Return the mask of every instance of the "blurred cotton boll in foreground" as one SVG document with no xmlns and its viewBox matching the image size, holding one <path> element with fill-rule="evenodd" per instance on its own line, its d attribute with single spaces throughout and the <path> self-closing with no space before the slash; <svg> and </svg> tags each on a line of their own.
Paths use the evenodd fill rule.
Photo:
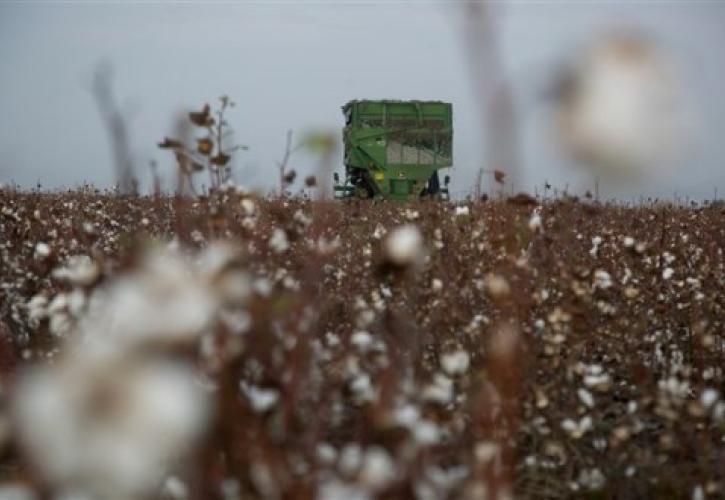
<svg viewBox="0 0 725 500">
<path fill-rule="evenodd" d="M 159 488 L 163 477 L 186 455 L 193 451 L 195 442 L 203 433 L 210 418 L 211 408 L 207 393 L 200 382 L 200 373 L 186 361 L 178 348 L 196 344 L 229 302 L 241 307 L 249 293 L 249 280 L 234 248 L 212 243 L 197 259 L 159 246 L 152 248 L 140 257 L 136 265 L 93 291 L 87 309 L 70 331 L 59 357 L 50 365 L 31 369 L 20 378 L 14 400 L 14 424 L 22 448 L 45 480 L 59 489 L 91 495 L 95 498 L 146 498 Z"/>
<path fill-rule="evenodd" d="M 159 360 L 118 359 L 110 363 L 76 352 L 57 365 L 32 372 L 20 384 L 15 409 L 20 438 L 28 456 L 47 480 L 57 486 L 103 498 L 139 498 L 157 487 L 169 466 L 183 454 L 203 430 L 207 417 L 207 403 L 202 390 L 194 383 L 194 371 L 182 364 Z"/>
<path fill-rule="evenodd" d="M 138 268 L 114 281 L 111 286 L 99 289 L 92 297 L 90 311 L 81 330 L 87 337 L 87 342 L 110 342 L 115 349 L 115 343 L 135 344 L 143 347 L 150 343 L 163 344 L 196 341 L 201 330 L 210 322 L 215 310 L 216 301 L 211 289 L 205 285 L 199 271 L 177 253 L 155 248 L 146 254 Z"/>
<path fill-rule="evenodd" d="M 631 180 L 645 177 L 649 173 L 662 169 L 675 161 L 688 141 L 689 127 L 684 108 L 684 96 L 677 80 L 674 67 L 654 45 L 641 37 L 629 34 L 607 36 L 591 46 L 559 80 L 556 93 L 556 112 L 558 127 L 564 147 L 573 158 L 593 169 L 595 173 L 607 179 Z"/>
</svg>

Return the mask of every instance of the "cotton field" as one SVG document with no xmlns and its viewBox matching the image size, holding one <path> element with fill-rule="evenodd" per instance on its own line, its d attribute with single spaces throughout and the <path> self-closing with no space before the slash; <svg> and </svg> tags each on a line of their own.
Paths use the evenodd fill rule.
<svg viewBox="0 0 725 500">
<path fill-rule="evenodd" d="M 659 203 L 631 206 L 520 197 L 486 202 L 447 203 L 325 202 L 296 197 L 266 198 L 226 184 L 213 194 L 201 198 L 124 196 L 87 188 L 54 194 L 0 190 L 0 498 L 25 499 L 315 499 L 710 498 L 723 496 L 725 435 L 725 310 L 725 209 L 719 203 L 682 207 Z"/>
</svg>

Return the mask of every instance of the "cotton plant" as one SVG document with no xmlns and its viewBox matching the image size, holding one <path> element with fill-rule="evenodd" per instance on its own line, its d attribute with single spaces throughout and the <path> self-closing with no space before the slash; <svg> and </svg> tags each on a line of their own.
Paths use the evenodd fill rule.
<svg viewBox="0 0 725 500">
<path fill-rule="evenodd" d="M 63 491 L 78 491 L 101 498 L 141 498 L 153 492 L 165 476 L 190 450 L 206 429 L 213 412 L 209 391 L 202 384 L 200 371 L 173 351 L 174 347 L 199 343 L 203 333 L 218 317 L 227 301 L 244 301 L 250 296 L 251 286 L 246 273 L 234 265 L 234 249 L 223 245 L 213 245 L 195 260 L 178 252 L 158 247 L 148 250 L 137 266 L 96 288 L 90 295 L 85 313 L 79 314 L 55 363 L 30 369 L 19 380 L 13 407 L 13 415 L 21 446 L 46 481 Z M 36 298 L 31 306 L 33 311 L 46 304 Z M 46 308 L 52 314 L 52 302 Z"/>
</svg>

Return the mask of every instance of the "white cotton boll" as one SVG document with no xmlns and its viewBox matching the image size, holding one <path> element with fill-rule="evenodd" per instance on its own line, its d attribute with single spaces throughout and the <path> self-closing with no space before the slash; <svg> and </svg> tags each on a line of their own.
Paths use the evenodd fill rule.
<svg viewBox="0 0 725 500">
<path fill-rule="evenodd" d="M 701 403 L 705 408 L 709 408 L 717 402 L 719 398 L 719 393 L 717 390 L 709 388 L 704 390 L 703 391 L 700 398 Z"/>
<path fill-rule="evenodd" d="M 252 325 L 252 317 L 250 313 L 244 310 L 234 311 L 223 310 L 219 312 L 219 317 L 224 326 L 229 329 L 231 333 L 239 334 L 246 333 Z"/>
<path fill-rule="evenodd" d="M 501 447 L 497 443 L 489 441 L 484 441 L 476 443 L 474 450 L 474 454 L 478 462 L 482 464 L 486 464 L 498 457 L 501 452 Z"/>
<path fill-rule="evenodd" d="M 313 220 L 310 216 L 307 216 L 301 209 L 297 209 L 293 215 L 293 220 L 297 223 L 304 228 L 308 227 L 312 224 Z"/>
<path fill-rule="evenodd" d="M 600 390 L 607 388 L 611 385 L 611 380 L 608 374 L 596 374 L 594 375 L 586 375 L 583 379 L 584 385 L 588 387 L 594 388 Z"/>
<path fill-rule="evenodd" d="M 173 287 L 168 283 L 169 287 L 160 286 L 148 293 L 144 293 L 135 282 L 118 283 L 109 302 L 110 308 L 105 319 L 109 320 L 108 334 L 115 336 L 124 343 L 162 342 L 167 341 L 174 342 L 195 340 L 200 332 L 210 319 L 213 299 L 204 291 L 193 286 L 187 287 L 182 284 L 178 287 Z"/>
<path fill-rule="evenodd" d="M 81 327 L 89 343 L 98 342 L 110 342 L 128 346 L 134 345 L 138 346 L 148 343 L 175 343 L 195 341 L 211 320 L 216 309 L 217 299 L 206 284 L 195 275 L 189 263 L 174 253 L 163 253 L 155 251 L 147 255 L 139 269 L 130 274 L 122 276 L 94 294 L 88 316 Z"/>
<path fill-rule="evenodd" d="M 360 481 L 369 488 L 374 491 L 382 489 L 396 478 L 396 465 L 394 461 L 386 450 L 379 446 L 372 446 L 365 451 L 362 466 L 360 472 Z"/>
<path fill-rule="evenodd" d="M 79 317 L 83 311 L 85 307 L 86 303 L 86 295 L 82 291 L 78 289 L 74 289 L 66 295 L 68 296 L 67 306 L 69 314 L 75 317 Z"/>
<path fill-rule="evenodd" d="M 394 421 L 399 425 L 408 429 L 417 443 L 424 446 L 435 444 L 439 441 L 441 432 L 438 426 L 434 422 L 421 418 L 421 414 L 419 408 L 411 404 L 408 404 L 395 410 L 393 417 Z"/>
<path fill-rule="evenodd" d="M 361 465 L 363 457 L 361 447 L 356 443 L 349 443 L 344 446 L 340 454 L 338 465 L 340 471 L 344 474 L 351 475 L 357 472 Z"/>
<path fill-rule="evenodd" d="M 34 254 L 35 259 L 42 260 L 48 257 L 51 253 L 51 249 L 49 245 L 43 242 L 38 242 L 35 247 Z"/>
<path fill-rule="evenodd" d="M 68 294 L 64 293 L 59 293 L 51 300 L 48 306 L 47 310 L 48 314 L 52 315 L 66 311 L 68 307 Z"/>
<path fill-rule="evenodd" d="M 198 271 L 208 283 L 200 283 L 196 286 L 210 285 L 214 294 L 222 301 L 229 303 L 238 303 L 246 301 L 252 295 L 252 281 L 247 271 L 237 268 L 239 252 L 232 244 L 216 242 L 209 245 L 205 251 L 201 254 L 198 260 Z"/>
<path fill-rule="evenodd" d="M 65 337 L 72 332 L 74 324 L 72 318 L 65 312 L 50 315 L 49 322 L 49 329 L 50 333 L 57 337 Z"/>
<path fill-rule="evenodd" d="M 464 206 L 456 206 L 455 211 L 455 215 L 458 216 L 466 216 L 470 215 L 470 211 L 468 206 L 466 205 L 462 205 Z"/>
<path fill-rule="evenodd" d="M 490 273 L 484 278 L 483 285 L 485 290 L 493 299 L 501 299 L 506 297 L 511 293 L 511 288 L 506 278 L 499 274 Z"/>
<path fill-rule="evenodd" d="M 325 481 L 320 485 L 316 500 L 338 500 L 342 499 L 349 500 L 371 500 L 370 495 L 360 487 L 355 484 L 350 484 L 342 482 L 334 478 L 333 480 Z"/>
<path fill-rule="evenodd" d="M 189 493 L 187 485 L 180 479 L 175 476 L 169 476 L 164 482 L 162 493 L 172 499 L 177 500 L 183 500 L 189 498 Z"/>
<path fill-rule="evenodd" d="M 592 428 L 593 422 L 590 416 L 586 415 L 579 420 L 578 422 L 570 418 L 565 419 L 560 423 L 561 429 L 565 431 L 574 439 L 579 439 Z"/>
<path fill-rule="evenodd" d="M 275 389 L 266 389 L 253 386 L 241 381 L 240 386 L 242 391 L 250 402 L 250 404 L 255 411 L 259 413 L 263 413 L 269 410 L 278 403 L 280 396 L 279 392 Z"/>
<path fill-rule="evenodd" d="M 412 221 L 416 220 L 420 217 L 420 213 L 416 210 L 406 209 L 404 213 L 406 219 Z"/>
<path fill-rule="evenodd" d="M 49 320 L 49 329 L 52 334 L 56 336 L 62 337 L 70 333 L 74 324 L 74 320 L 70 312 L 72 302 L 76 308 L 78 299 L 71 300 L 72 293 L 58 293 L 50 302 L 46 310 Z"/>
<path fill-rule="evenodd" d="M 241 205 L 246 215 L 250 216 L 254 214 L 256 210 L 256 206 L 253 200 L 248 198 L 245 198 L 241 200 Z"/>
<path fill-rule="evenodd" d="M 237 257 L 238 253 L 237 249 L 230 244 L 219 242 L 214 242 L 207 247 L 199 256 L 198 261 L 198 269 L 206 276 L 215 277 L 225 269 Z"/>
<path fill-rule="evenodd" d="M 196 229 L 192 231 L 190 235 L 192 240 L 197 243 L 203 243 L 205 240 L 204 236 L 200 231 Z"/>
<path fill-rule="evenodd" d="M 79 488 L 95 495 L 126 497 L 139 496 L 157 487 L 167 463 L 178 458 L 196 439 L 207 421 L 207 401 L 194 382 L 193 372 L 187 366 L 160 362 L 135 362 L 128 360 L 111 363 L 99 363 L 75 351 L 59 365 L 34 372 L 21 381 L 14 405 L 14 414 L 22 446 L 46 479 L 57 486 Z"/>
<path fill-rule="evenodd" d="M 589 408 L 593 408 L 595 404 L 594 396 L 591 393 L 591 392 L 584 388 L 580 388 L 577 392 L 579 399 L 583 404 Z"/>
<path fill-rule="evenodd" d="M 41 320 L 47 317 L 48 298 L 42 294 L 37 294 L 31 298 L 26 305 L 29 321 L 33 324 L 37 324 Z"/>
<path fill-rule="evenodd" d="M 721 423 L 725 420 L 725 402 L 719 401 L 714 405 L 712 412 L 712 418 L 714 422 Z"/>
<path fill-rule="evenodd" d="M 424 446 L 439 443 L 441 432 L 438 426 L 433 422 L 429 420 L 419 420 L 409 427 L 416 442 L 419 444 Z"/>
<path fill-rule="evenodd" d="M 688 128 L 683 110 L 681 93 L 670 66 L 652 44 L 636 36 L 618 35 L 605 38 L 592 46 L 563 81 L 558 107 L 559 124 L 564 145 L 570 154 L 577 160 L 588 165 L 599 175 L 612 179 L 628 179 L 641 177 L 652 169 L 659 168 L 676 158 L 685 142 Z"/>
<path fill-rule="evenodd" d="M 395 410 L 393 417 L 396 423 L 405 427 L 409 427 L 415 424 L 420 418 L 420 410 L 415 406 L 410 403 Z"/>
<path fill-rule="evenodd" d="M 95 282 L 99 276 L 101 271 L 99 265 L 89 257 L 85 255 L 77 255 L 69 257 L 63 266 L 56 268 L 52 271 L 52 277 L 57 280 L 61 281 L 65 281 L 71 284 L 79 286 L 87 286 Z"/>
<path fill-rule="evenodd" d="M 242 270 L 234 270 L 225 272 L 217 278 L 213 285 L 214 291 L 220 300 L 237 304 L 248 301 L 252 294 L 252 282 L 251 278 L 247 272 Z"/>
<path fill-rule="evenodd" d="M 662 278 L 665 280 L 669 280 L 674 274 L 674 270 L 670 267 L 666 267 L 662 272 Z"/>
<path fill-rule="evenodd" d="M 442 373 L 437 373 L 434 377 L 433 383 L 430 384 L 423 388 L 422 396 L 424 400 L 441 404 L 447 404 L 453 399 L 453 381 Z"/>
<path fill-rule="evenodd" d="M 591 256 L 595 258 L 598 256 L 599 248 L 603 241 L 601 237 L 600 236 L 596 236 L 592 238 L 592 247 L 589 252 Z"/>
<path fill-rule="evenodd" d="M 359 349 L 363 351 L 367 351 L 371 347 L 373 342 L 373 338 L 369 332 L 365 331 L 357 331 L 352 335 L 351 339 L 351 343 Z"/>
<path fill-rule="evenodd" d="M 601 289 L 608 289 L 613 285 L 613 281 L 610 274 L 606 271 L 601 269 L 596 269 L 593 275 L 593 287 Z"/>
<path fill-rule="evenodd" d="M 441 357 L 441 365 L 444 371 L 449 375 L 453 376 L 463 374 L 468 370 L 470 363 L 470 358 L 467 352 L 461 350 L 450 352 L 451 353 L 444 353 Z"/>
<path fill-rule="evenodd" d="M 280 228 L 275 228 L 269 240 L 269 246 L 274 252 L 279 254 L 283 253 L 289 249 L 289 243 L 286 232 Z"/>
<path fill-rule="evenodd" d="M 543 220 L 540 213 L 539 209 L 533 210 L 533 212 L 528 222 L 528 227 L 531 232 L 537 233 L 543 231 Z"/>
<path fill-rule="evenodd" d="M 255 280 L 252 285 L 254 292 L 263 297 L 267 297 L 271 294 L 272 290 L 272 284 L 266 277 L 262 277 Z"/>
<path fill-rule="evenodd" d="M 316 456 L 319 461 L 323 464 L 328 465 L 332 465 L 336 461 L 337 457 L 337 451 L 335 447 L 328 443 L 324 442 L 318 444 L 316 448 Z"/>
<path fill-rule="evenodd" d="M 568 432 L 574 432 L 578 427 L 578 423 L 573 420 L 568 418 L 564 420 L 560 424 L 562 429 Z"/>
<path fill-rule="evenodd" d="M 387 235 L 387 230 L 382 224 L 378 223 L 377 223 L 373 233 L 372 236 L 375 239 L 381 239 L 386 233 Z"/>
<path fill-rule="evenodd" d="M 393 230 L 384 242 L 384 249 L 385 255 L 390 262 L 398 266 L 404 267 L 419 262 L 423 256 L 423 239 L 421 234 L 417 227 L 413 225 L 404 225 Z"/>
<path fill-rule="evenodd" d="M 592 469 L 584 469 L 581 471 L 577 480 L 578 484 L 590 490 L 595 491 L 603 488 L 606 482 L 606 478 L 598 468 L 594 468 Z"/>
<path fill-rule="evenodd" d="M 370 376 L 365 373 L 361 373 L 351 380 L 350 385 L 350 389 L 357 397 L 361 402 L 375 400 L 376 396 L 376 391 L 372 384 Z"/>
</svg>

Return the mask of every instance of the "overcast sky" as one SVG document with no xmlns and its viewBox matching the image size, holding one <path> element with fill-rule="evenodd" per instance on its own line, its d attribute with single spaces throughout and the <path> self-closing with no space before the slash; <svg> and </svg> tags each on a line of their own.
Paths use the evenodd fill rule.
<svg viewBox="0 0 725 500">
<path fill-rule="evenodd" d="M 148 183 L 150 159 L 158 160 L 165 178 L 172 179 L 171 157 L 155 147 L 157 140 L 173 133 L 174 118 L 181 112 L 228 93 L 238 104 L 229 116 L 238 140 L 251 148 L 238 159 L 235 177 L 245 185 L 268 188 L 276 184 L 275 161 L 283 155 L 286 130 L 330 130 L 338 134 L 343 122 L 339 106 L 354 98 L 436 99 L 454 103 L 454 162 L 452 190 L 463 193 L 470 189 L 483 157 L 485 141 L 461 33 L 460 5 L 449 2 L 186 2 L 0 2 L 0 181 L 31 187 L 38 181 L 47 187 L 73 186 L 85 180 L 104 187 L 114 181 L 108 138 L 90 92 L 93 70 L 101 60 L 114 65 L 114 92 L 129 117 L 130 138 L 138 175 Z M 536 99 L 556 66 L 576 48 L 609 29 L 625 26 L 646 32 L 677 61 L 699 121 L 697 144 L 674 174 L 653 177 L 647 185 L 614 188 L 603 194 L 631 197 L 637 193 L 710 197 L 716 185 L 725 193 L 725 139 L 725 102 L 721 99 L 725 77 L 725 2 L 548 2 L 496 3 L 496 10 L 504 63 L 514 85 L 521 112 L 526 188 L 548 181 L 580 190 L 589 185 L 591 177 L 568 165 L 551 143 L 546 110 Z M 294 164 L 303 175 L 315 168 L 312 159 L 301 156 Z"/>
</svg>

